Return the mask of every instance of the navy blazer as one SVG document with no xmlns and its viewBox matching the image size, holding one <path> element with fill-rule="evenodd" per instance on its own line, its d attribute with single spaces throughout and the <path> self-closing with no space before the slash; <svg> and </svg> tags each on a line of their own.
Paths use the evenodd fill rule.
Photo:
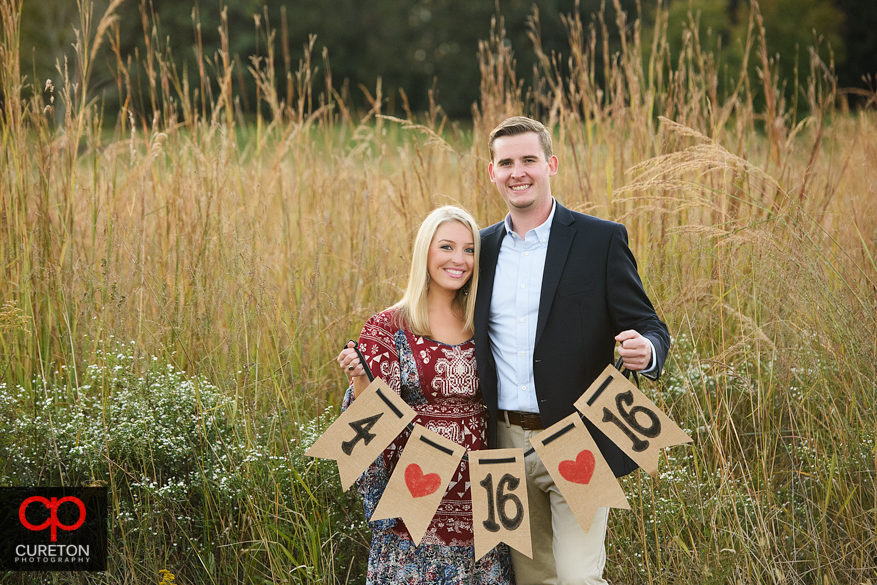
<svg viewBox="0 0 877 585">
<path fill-rule="evenodd" d="M 537 399 L 544 428 L 548 427 L 576 411 L 574 403 L 614 358 L 615 335 L 631 328 L 649 339 L 655 347 L 657 366 L 651 377 L 660 375 L 670 344 L 668 328 L 658 317 L 642 286 L 634 257 L 628 246 L 627 233 L 623 225 L 574 212 L 557 203 L 551 229 L 544 269 L 533 356 L 533 367 Z M 488 334 L 489 309 L 501 240 L 507 234 L 501 222 L 481 230 L 480 274 L 475 313 L 475 338 L 477 363 L 480 385 L 489 413 L 489 446 L 495 449 L 497 442 L 497 374 Z M 604 457 L 617 477 L 631 472 L 638 466 L 589 421 L 584 420 Z"/>
</svg>

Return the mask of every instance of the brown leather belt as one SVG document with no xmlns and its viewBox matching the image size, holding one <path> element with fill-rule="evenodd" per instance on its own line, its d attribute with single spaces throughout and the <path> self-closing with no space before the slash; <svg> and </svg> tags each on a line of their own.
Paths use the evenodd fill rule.
<svg viewBox="0 0 877 585">
<path fill-rule="evenodd" d="M 498 418 L 501 422 L 506 420 L 511 424 L 519 426 L 524 430 L 543 430 L 541 418 L 539 414 L 514 411 L 510 411 L 498 410 Z"/>
</svg>

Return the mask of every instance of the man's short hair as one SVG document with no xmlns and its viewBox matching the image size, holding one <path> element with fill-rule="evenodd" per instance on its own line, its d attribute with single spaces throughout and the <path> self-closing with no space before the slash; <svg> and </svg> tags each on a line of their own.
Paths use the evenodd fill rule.
<svg viewBox="0 0 877 585">
<path fill-rule="evenodd" d="M 541 123 L 528 117 L 518 116 L 507 118 L 490 133 L 488 143 L 491 157 L 491 161 L 495 157 L 494 148 L 494 142 L 497 138 L 509 136 L 514 136 L 531 132 L 536 133 L 538 136 L 547 161 L 553 153 L 552 139 L 550 131 Z"/>
</svg>

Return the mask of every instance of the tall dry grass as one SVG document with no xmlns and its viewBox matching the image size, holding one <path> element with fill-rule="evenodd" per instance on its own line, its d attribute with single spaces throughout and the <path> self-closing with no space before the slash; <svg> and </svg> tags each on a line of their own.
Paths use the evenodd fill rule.
<svg viewBox="0 0 877 585">
<path fill-rule="evenodd" d="M 368 536 L 354 517 L 343 528 L 328 510 L 340 505 L 328 474 L 294 455 L 316 430 L 310 419 L 339 401 L 345 383 L 332 365 L 337 350 L 372 313 L 396 301 L 407 273 L 410 242 L 421 218 L 437 205 L 456 203 L 471 210 L 483 226 L 501 219 L 505 210 L 487 178 L 486 134 L 507 115 L 532 114 L 552 126 L 561 167 L 552 191 L 568 207 L 626 223 L 647 289 L 676 339 L 662 383 L 649 390 L 695 439 L 694 446 L 670 451 L 657 481 L 635 474 L 624 481 L 634 512 L 612 515 L 607 575 L 616 583 L 859 583 L 877 579 L 875 364 L 877 360 L 877 118 L 873 108 L 848 113 L 829 65 L 814 57 L 798 83 L 806 117 L 785 103 L 758 12 L 754 9 L 740 78 L 725 88 L 721 53 L 704 48 L 693 26 L 680 55 L 670 55 L 662 10 L 652 31 L 617 6 L 623 51 L 595 63 L 596 46 L 609 46 L 603 15 L 565 17 L 570 49 L 562 56 L 542 53 L 536 13 L 531 35 L 540 64 L 531 83 L 519 77 L 500 17 L 480 49 L 481 91 L 470 128 L 444 118 L 438 106 L 403 120 L 386 115 L 381 85 L 369 89 L 370 110 L 355 112 L 334 88 L 329 57 L 308 53 L 295 70 L 281 22 L 283 69 L 278 62 L 276 33 L 263 20 L 256 29 L 270 51 L 247 62 L 229 54 L 227 31 L 219 54 L 204 56 L 196 30 L 197 83 L 181 76 L 150 26 L 144 26 L 147 50 L 138 63 L 119 53 L 113 9 L 96 20 L 85 1 L 75 58 L 59 65 L 64 84 L 46 88 L 24 77 L 18 58 L 20 0 L 0 0 L 0 89 L 4 98 L 0 176 L 0 303 L 0 381 L 19 394 L 7 404 L 11 418 L 33 416 L 49 398 L 61 410 L 95 398 L 107 413 L 119 386 L 135 385 L 153 356 L 201 384 L 216 384 L 243 450 L 255 444 L 285 456 L 294 478 L 268 463 L 230 462 L 254 495 L 243 509 L 225 510 L 220 492 L 205 486 L 198 501 L 203 523 L 164 520 L 133 546 L 115 546 L 110 574 L 89 581 L 151 582 L 164 567 L 185 583 L 259 578 L 272 582 L 356 582 L 357 560 L 335 563 L 338 551 Z M 112 52 L 123 109 L 115 120 L 104 119 L 98 97 L 89 91 L 88 72 L 100 45 Z M 95 464 L 92 478 L 61 469 L 41 478 L 59 482 L 108 481 L 120 500 L 140 488 L 132 477 Z M 241 77 L 256 82 L 264 108 L 247 120 L 235 92 Z M 132 341 L 128 383 L 111 376 L 119 362 L 102 349 L 115 340 Z M 8 484 L 26 468 L 7 439 L 0 476 Z M 195 554 L 166 546 L 170 532 L 198 542 Z M 85 384 L 90 366 L 106 373 L 101 384 Z M 226 539 L 218 549 L 208 546 L 219 529 Z M 127 531 L 117 515 L 114 536 Z"/>
</svg>

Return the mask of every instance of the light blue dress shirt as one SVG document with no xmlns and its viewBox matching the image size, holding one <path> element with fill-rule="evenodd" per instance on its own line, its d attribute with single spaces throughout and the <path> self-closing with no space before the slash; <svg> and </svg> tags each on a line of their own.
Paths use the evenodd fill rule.
<svg viewBox="0 0 877 585">
<path fill-rule="evenodd" d="M 504 223 L 506 232 L 499 251 L 489 312 L 488 332 L 492 351 L 496 364 L 498 380 L 498 409 L 503 410 L 539 413 L 536 394 L 533 367 L 533 357 L 543 274 L 551 227 L 557 203 L 553 199 L 551 213 L 543 224 L 527 232 L 523 238 L 513 230 L 510 214 L 506 216 Z M 653 358 L 651 367 L 641 373 L 647 373 L 655 367 Z M 654 345 L 646 338 L 649 343 L 654 358 Z"/>
<path fill-rule="evenodd" d="M 553 200 L 549 217 L 543 224 L 527 232 L 523 239 L 512 229 L 511 216 L 507 215 L 505 219 L 506 234 L 502 240 L 498 257 L 490 306 L 488 331 L 498 376 L 498 408 L 504 410 L 538 413 L 532 358 L 534 349 L 542 280 L 550 233 L 556 205 Z"/>
</svg>

